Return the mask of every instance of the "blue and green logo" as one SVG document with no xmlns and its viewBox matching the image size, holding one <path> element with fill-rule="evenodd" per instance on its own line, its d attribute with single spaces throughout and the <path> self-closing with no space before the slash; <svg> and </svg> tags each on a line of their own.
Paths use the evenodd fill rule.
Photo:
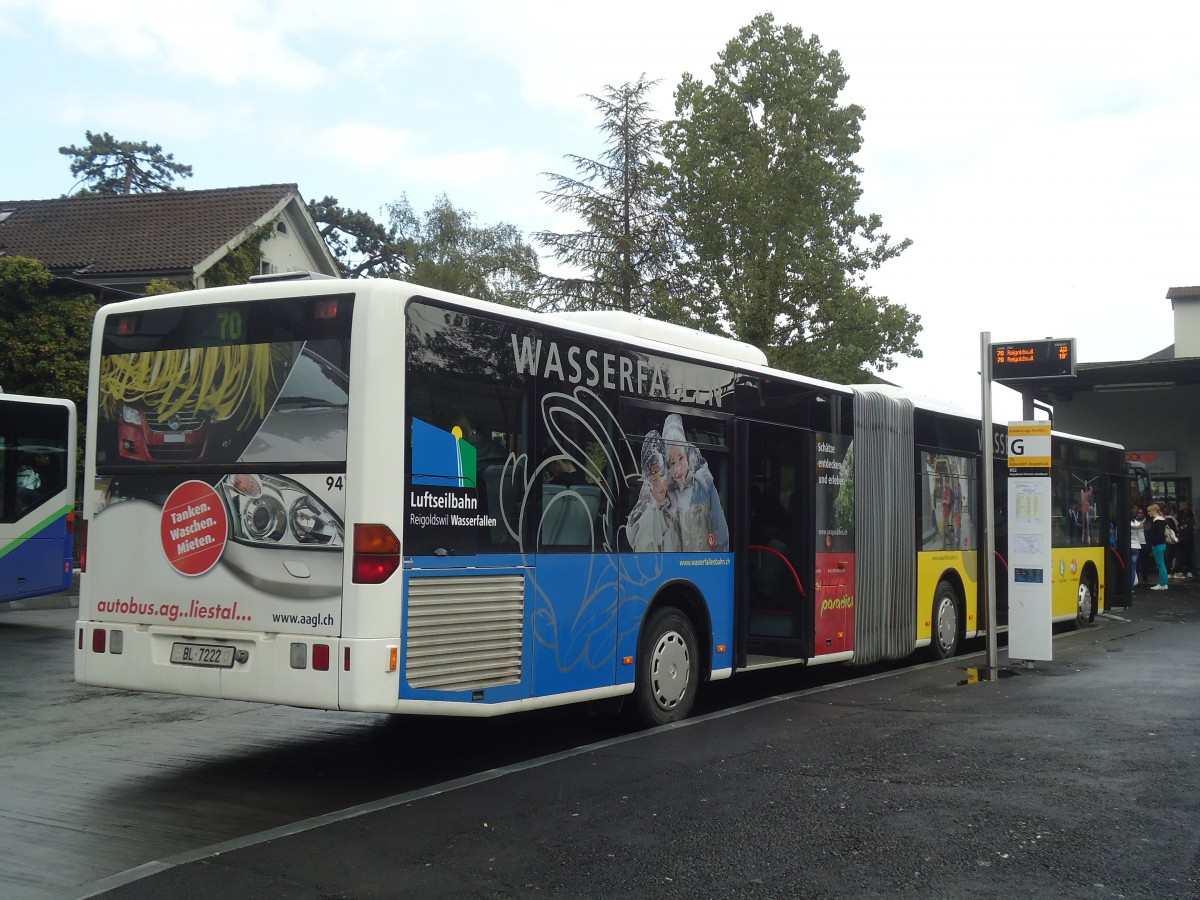
<svg viewBox="0 0 1200 900">
<path fill-rule="evenodd" d="M 413 484 L 434 485 L 474 489 L 477 485 L 477 451 L 465 438 L 457 425 L 449 432 L 414 417 L 411 430 L 412 452 L 412 471 L 411 480 Z"/>
</svg>

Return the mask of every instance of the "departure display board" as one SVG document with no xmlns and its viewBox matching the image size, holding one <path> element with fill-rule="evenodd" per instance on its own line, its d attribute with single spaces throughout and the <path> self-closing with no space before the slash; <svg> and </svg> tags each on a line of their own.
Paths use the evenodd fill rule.
<svg viewBox="0 0 1200 900">
<path fill-rule="evenodd" d="M 1047 378 L 1075 375 L 1075 339 L 1048 339 L 990 345 L 991 351 L 991 377 L 993 381 L 1000 382 L 1033 378 Z"/>
</svg>

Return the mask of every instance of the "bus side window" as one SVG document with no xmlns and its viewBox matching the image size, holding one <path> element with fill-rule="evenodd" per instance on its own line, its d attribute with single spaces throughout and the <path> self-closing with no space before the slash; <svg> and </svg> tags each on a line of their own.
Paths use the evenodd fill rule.
<svg viewBox="0 0 1200 900">
<path fill-rule="evenodd" d="M 591 548 L 594 541 L 596 523 L 600 507 L 600 489 L 594 486 L 586 485 L 568 487 L 563 485 L 548 483 L 543 485 L 542 508 L 542 517 L 539 527 L 539 545 L 551 547 L 568 547 Z"/>
<path fill-rule="evenodd" d="M 521 504 L 517 484 L 524 482 L 524 467 L 514 466 L 507 469 L 502 465 L 489 465 L 484 468 L 481 476 L 486 500 L 485 512 L 496 519 L 496 524 L 489 527 L 489 536 L 494 549 L 516 543 L 513 533 L 519 533 L 521 528 L 520 518 Z"/>
</svg>

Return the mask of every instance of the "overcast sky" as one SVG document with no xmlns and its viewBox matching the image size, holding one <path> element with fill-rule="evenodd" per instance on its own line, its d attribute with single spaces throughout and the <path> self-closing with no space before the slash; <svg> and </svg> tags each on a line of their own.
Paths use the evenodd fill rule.
<svg viewBox="0 0 1200 900">
<path fill-rule="evenodd" d="M 598 117 L 584 96 L 646 76 L 662 82 L 654 98 L 661 118 L 673 115 L 673 92 L 685 70 L 706 80 L 721 48 L 758 13 L 768 10 L 840 53 L 850 80 L 840 99 L 865 108 L 861 212 L 880 214 L 890 235 L 913 239 L 913 248 L 871 276 L 873 289 L 921 315 L 923 355 L 884 374 L 905 387 L 978 411 L 980 332 L 997 341 L 1075 336 L 1082 362 L 1141 358 L 1173 342 L 1168 287 L 1200 284 L 1200 53 L 1200 4 L 1193 2 L 838 2 L 545 2 L 254 0 L 166 3 L 155 0 L 0 0 L 0 121 L 4 121 L 0 199 L 57 198 L 74 186 L 61 145 L 84 144 L 86 130 L 158 144 L 195 169 L 188 189 L 296 182 L 306 200 L 329 195 L 383 219 L 383 206 L 405 194 L 420 213 L 441 193 L 484 223 L 510 222 L 526 233 L 562 225 L 538 195 L 550 186 L 541 172 L 574 173 L 564 155 L 599 155 Z M 1017 395 L 997 386 L 994 396 L 998 418 L 1019 417 Z"/>
</svg>

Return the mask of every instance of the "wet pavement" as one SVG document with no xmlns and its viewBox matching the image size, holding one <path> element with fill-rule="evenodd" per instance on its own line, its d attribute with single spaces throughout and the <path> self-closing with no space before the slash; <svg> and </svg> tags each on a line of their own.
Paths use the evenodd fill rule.
<svg viewBox="0 0 1200 900">
<path fill-rule="evenodd" d="M 1138 588 L 1130 608 L 1110 611 L 1091 628 L 1055 638 L 1052 661 L 1010 666 L 1002 650 L 1000 676 L 971 684 L 971 668 L 985 664 L 982 654 L 794 693 L 427 788 L 147 864 L 83 888 L 77 895 L 134 898 L 237 896 L 316 898 L 475 897 L 971 897 L 1200 897 L 1200 585 L 1185 582 L 1160 593 Z"/>
</svg>

